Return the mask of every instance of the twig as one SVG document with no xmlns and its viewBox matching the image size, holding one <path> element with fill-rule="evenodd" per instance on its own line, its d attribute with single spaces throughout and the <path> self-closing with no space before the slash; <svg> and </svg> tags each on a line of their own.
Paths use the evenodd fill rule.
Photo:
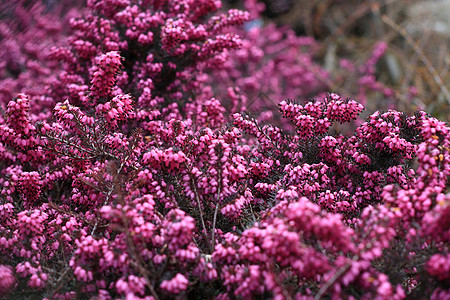
<svg viewBox="0 0 450 300">
<path fill-rule="evenodd" d="M 431 63 L 417 43 L 409 36 L 404 28 L 402 28 L 386 15 L 382 15 L 381 20 L 386 24 L 395 30 L 400 36 L 404 38 L 407 43 L 413 50 L 424 64 L 433 78 L 435 82 L 436 82 L 447 101 L 450 105 L 450 93 L 446 87 L 442 79 L 437 72 Z"/>
<path fill-rule="evenodd" d="M 349 261 L 347 264 L 346 264 L 337 271 L 330 280 L 325 283 L 321 288 L 314 298 L 316 300 L 318 300 L 322 298 L 322 297 L 331 286 L 332 285 L 335 283 L 338 278 L 342 275 L 350 268 L 351 264 Z M 352 261 L 358 258 L 357 257 L 357 256 L 352 258 Z"/>
<path fill-rule="evenodd" d="M 189 173 L 189 176 L 191 180 L 193 190 L 196 198 L 197 204 L 199 208 L 200 213 L 200 217 L 202 224 L 203 229 L 203 233 L 207 242 L 208 239 L 207 232 L 205 223 L 203 215 L 203 211 L 201 205 L 200 199 L 197 191 L 196 184 L 195 180 L 192 178 L 192 174 L 190 173 L 190 169 L 187 163 L 185 161 L 185 164 Z M 214 249 L 211 249 L 211 251 L 212 253 Z"/>
<path fill-rule="evenodd" d="M 215 232 L 216 222 L 219 204 L 219 202 L 221 191 L 222 174 L 221 170 L 223 169 L 219 168 L 218 170 L 218 174 L 220 179 L 218 186 L 217 196 L 215 209 L 213 221 L 212 234 L 212 242 L 211 240 L 212 246 L 211 253 L 213 253 L 215 245 Z"/>
<path fill-rule="evenodd" d="M 117 169 L 113 179 L 113 183 L 109 189 L 104 202 L 103 205 L 104 206 L 108 203 L 110 199 L 112 194 L 116 188 L 117 183 L 118 181 L 118 177 L 130 155 L 127 155 L 123 160 L 119 167 Z M 98 217 L 96 221 L 96 222 L 91 232 L 91 235 L 93 235 L 98 225 L 99 219 Z"/>
<path fill-rule="evenodd" d="M 135 261 L 134 262 L 134 267 L 138 269 L 138 270 L 143 276 L 144 277 L 152 295 L 155 299 L 155 300 L 159 300 L 159 298 L 158 294 L 157 294 L 153 284 L 148 275 L 148 271 L 144 266 L 143 262 L 142 262 L 138 253 L 135 248 L 133 240 L 130 233 L 128 229 L 129 228 L 128 223 L 128 219 L 123 210 L 122 213 L 121 218 L 125 228 L 125 232 L 127 239 L 127 243 L 130 248 L 132 254 Z"/>
<path fill-rule="evenodd" d="M 373 11 L 380 8 L 382 6 L 387 6 L 395 2 L 397 0 L 388 0 L 383 3 L 367 3 L 365 2 L 358 7 L 349 17 L 348 16 L 345 22 L 344 22 L 337 28 L 324 40 L 323 45 L 321 50 L 323 51 L 325 47 L 327 47 L 329 43 L 334 41 L 338 39 L 343 34 L 346 29 L 357 21 Z"/>
<path fill-rule="evenodd" d="M 320 289 L 319 291 L 314 298 L 316 300 L 320 300 L 321 298 L 327 291 L 339 278 L 341 276 L 351 267 L 351 262 L 355 261 L 359 258 L 359 254 L 355 254 L 351 259 L 352 260 L 348 262 L 337 271 L 330 280 L 325 283 Z M 369 249 L 373 246 L 372 241 L 371 241 L 365 245 L 364 249 L 363 249 L 359 252 L 360 254 L 363 250 L 367 250 Z M 365 231 L 360 239 L 363 240 L 369 235 L 370 231 Z"/>
</svg>

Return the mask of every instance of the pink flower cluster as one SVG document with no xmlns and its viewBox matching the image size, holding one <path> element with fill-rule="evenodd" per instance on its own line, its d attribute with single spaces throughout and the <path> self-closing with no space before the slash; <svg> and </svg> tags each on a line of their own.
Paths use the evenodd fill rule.
<svg viewBox="0 0 450 300">
<path fill-rule="evenodd" d="M 31 122 L 29 115 L 30 106 L 29 103 L 30 100 L 28 96 L 24 94 L 20 94 L 8 103 L 6 114 L 6 124 L 0 124 L 0 141 L 11 147 L 22 149 L 31 149 L 38 144 L 36 137 L 32 134 L 35 132 L 35 126 Z"/>
<path fill-rule="evenodd" d="M 95 99 L 102 98 L 106 98 L 114 86 L 116 77 L 116 74 L 120 69 L 122 65 L 121 62 L 121 57 L 117 51 L 111 51 L 96 57 L 97 62 L 96 67 L 93 71 L 93 75 L 91 81 L 91 92 L 90 96 Z"/>
<path fill-rule="evenodd" d="M 338 121 L 341 123 L 349 122 L 356 119 L 359 114 L 363 111 L 364 107 L 360 104 L 353 100 L 349 100 L 343 101 L 338 94 L 332 93 L 326 98 L 324 102 L 309 102 L 304 106 L 296 104 L 291 101 L 283 101 L 279 104 L 283 117 L 289 118 L 294 123 L 300 138 L 308 139 L 314 136 L 319 136 L 324 134 L 327 132 L 333 121 Z"/>
</svg>

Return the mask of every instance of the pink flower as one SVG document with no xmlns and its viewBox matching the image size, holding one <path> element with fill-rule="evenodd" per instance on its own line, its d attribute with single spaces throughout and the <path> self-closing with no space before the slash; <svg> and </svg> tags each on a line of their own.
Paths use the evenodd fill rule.
<svg viewBox="0 0 450 300">
<path fill-rule="evenodd" d="M 178 294 L 186 290 L 189 283 L 188 279 L 183 275 L 179 273 L 178 273 L 171 279 L 162 281 L 160 288 L 172 294 Z"/>
<path fill-rule="evenodd" d="M 0 265 L 0 295 L 4 295 L 6 294 L 12 289 L 16 282 L 16 280 L 14 277 L 12 268 L 10 266 Z"/>
</svg>

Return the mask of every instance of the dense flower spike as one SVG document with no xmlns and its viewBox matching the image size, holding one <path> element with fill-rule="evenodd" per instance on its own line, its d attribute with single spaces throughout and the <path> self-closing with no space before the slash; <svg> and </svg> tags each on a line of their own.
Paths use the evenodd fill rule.
<svg viewBox="0 0 450 300">
<path fill-rule="evenodd" d="M 173 294 L 178 294 L 182 291 L 186 290 L 186 289 L 188 285 L 188 281 L 185 276 L 182 275 L 178 273 L 175 277 L 170 280 L 166 280 L 161 283 L 161 289 L 162 289 Z"/>
<path fill-rule="evenodd" d="M 5 59 L 0 64 L 0 198 L 0 298 L 198 299 L 271 298 L 280 299 L 341 298 L 382 299 L 424 298 L 445 299 L 449 296 L 450 197 L 450 128 L 422 111 L 411 116 L 393 110 L 373 113 L 364 120 L 358 117 L 365 110 L 362 104 L 334 93 L 322 95 L 330 86 L 331 75 L 312 60 L 316 43 L 310 38 L 297 38 L 292 31 L 269 26 L 233 30 L 261 12 L 259 1 L 245 1 L 252 14 L 233 9 L 222 12 L 220 0 L 89 0 L 83 16 L 70 20 L 73 31 L 66 40 L 58 38 L 41 54 L 29 35 L 19 35 L 15 42 L 12 31 L 0 21 L 0 52 Z M 18 1 L 16 12 L 25 28 L 36 25 L 32 33 L 61 32 L 57 22 L 54 29 L 38 5 L 27 22 L 26 2 Z M 387 45 L 380 43 L 365 65 L 352 71 L 374 76 L 376 62 L 385 53 Z M 382 86 L 372 86 L 373 77 L 355 86 L 386 92 Z M 287 96 L 305 98 L 320 94 L 314 101 L 285 100 Z M 270 107 L 279 102 L 279 115 Z M 34 75 L 36 83 L 27 85 Z"/>
<path fill-rule="evenodd" d="M 111 91 L 115 83 L 115 78 L 117 73 L 120 69 L 121 65 L 121 57 L 117 51 L 112 51 L 107 53 L 96 58 L 97 64 L 96 68 L 93 71 L 93 76 L 91 80 L 91 96 L 95 99 L 102 98 L 106 98 Z"/>
</svg>

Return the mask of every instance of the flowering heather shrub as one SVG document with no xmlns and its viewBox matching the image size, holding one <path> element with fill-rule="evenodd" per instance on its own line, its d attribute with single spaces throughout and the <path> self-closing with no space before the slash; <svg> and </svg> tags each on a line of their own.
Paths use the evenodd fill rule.
<svg viewBox="0 0 450 300">
<path fill-rule="evenodd" d="M 374 113 L 365 120 L 358 119 L 365 107 L 354 100 L 344 99 L 335 93 L 306 102 L 283 100 L 279 105 L 280 115 L 293 125 L 291 131 L 258 121 L 246 114 L 235 113 L 230 120 L 225 100 L 215 98 L 202 73 L 204 67 L 223 62 L 228 51 L 242 44 L 237 36 L 219 33 L 224 26 L 240 24 L 247 18 L 246 13 L 235 11 L 217 15 L 218 1 L 100 1 L 87 1 L 91 11 L 86 17 L 72 21 L 75 31 L 68 48 L 54 48 L 52 56 L 64 61 L 59 79 L 48 86 L 49 93 L 42 95 L 54 102 L 51 118 L 39 117 L 32 108 L 38 105 L 27 94 L 19 94 L 8 102 L 0 120 L 0 296 L 6 298 L 27 298 L 69 299 L 84 298 L 171 299 L 176 297 L 232 299 L 274 298 L 279 299 L 332 297 L 337 298 L 389 299 L 420 298 L 444 299 L 450 297 L 449 282 L 450 195 L 448 189 L 450 173 L 450 127 L 421 111 L 410 117 L 394 110 Z M 352 135 L 339 134 L 340 123 L 359 123 Z"/>
</svg>

